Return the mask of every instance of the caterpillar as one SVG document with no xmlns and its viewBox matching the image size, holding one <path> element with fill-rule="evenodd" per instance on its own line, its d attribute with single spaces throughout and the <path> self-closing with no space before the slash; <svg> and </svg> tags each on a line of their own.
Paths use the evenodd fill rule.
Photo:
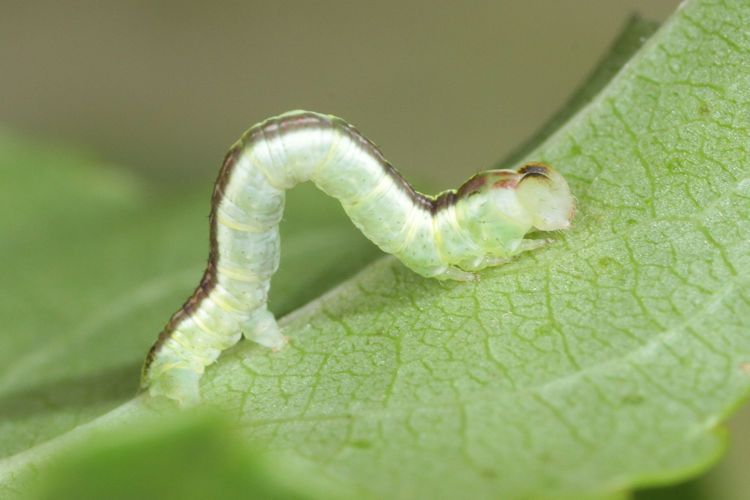
<svg viewBox="0 0 750 500">
<path fill-rule="evenodd" d="M 242 335 L 262 345 L 278 350 L 287 342 L 267 304 L 270 281 L 279 264 L 280 250 L 279 229 L 287 189 L 308 179 L 327 194 L 338 199 L 356 227 L 385 252 L 392 254 L 419 275 L 440 279 L 474 280 L 479 270 L 504 263 L 518 253 L 537 248 L 549 240 L 524 238 L 528 231 L 569 229 L 575 210 L 575 201 L 563 176 L 543 163 L 527 163 L 515 170 L 491 170 L 477 173 L 456 190 L 447 190 L 434 197 L 417 192 L 384 158 L 379 149 L 343 119 L 308 111 L 291 111 L 254 125 L 228 150 L 213 190 L 210 215 L 210 249 L 207 267 L 195 292 L 171 318 L 148 353 L 142 370 L 141 389 L 148 389 L 152 396 L 163 395 L 187 407 L 200 402 L 199 381 L 206 367 L 215 361 L 222 351 L 237 343 Z"/>
</svg>

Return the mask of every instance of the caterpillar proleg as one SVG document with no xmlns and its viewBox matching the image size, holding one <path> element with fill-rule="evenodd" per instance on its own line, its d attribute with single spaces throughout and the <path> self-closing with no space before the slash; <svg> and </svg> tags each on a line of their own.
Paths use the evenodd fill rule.
<svg viewBox="0 0 750 500">
<path fill-rule="evenodd" d="M 286 190 L 308 179 L 330 196 L 337 198 L 354 224 L 382 250 L 395 256 L 419 275 L 441 279 L 473 280 L 480 269 L 501 264 L 516 254 L 538 247 L 547 240 L 523 238 L 530 230 L 559 230 L 569 228 L 575 211 L 574 199 L 564 178 L 552 168 L 540 163 L 528 163 L 515 170 L 490 170 L 476 174 L 456 190 L 448 190 L 434 197 L 416 192 L 384 158 L 379 149 L 352 126 L 337 117 L 304 111 L 293 111 L 266 120 L 250 128 L 227 152 L 213 191 L 210 216 L 210 249 L 207 267 L 198 287 L 184 305 L 172 316 L 146 357 L 140 384 L 154 395 L 164 395 L 186 406 L 200 402 L 199 381 L 205 367 L 214 362 L 222 351 L 237 343 L 241 336 L 277 350 L 287 342 L 266 304 L 271 278 L 279 264 L 280 249 L 278 225 L 282 217 Z"/>
</svg>

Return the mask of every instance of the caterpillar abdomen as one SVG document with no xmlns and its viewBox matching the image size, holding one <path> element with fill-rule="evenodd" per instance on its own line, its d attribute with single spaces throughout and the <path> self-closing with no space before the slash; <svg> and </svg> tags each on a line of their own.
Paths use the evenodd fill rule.
<svg viewBox="0 0 750 500">
<path fill-rule="evenodd" d="M 416 192 L 383 157 L 379 149 L 350 125 L 337 117 L 296 110 L 254 125 L 227 153 L 213 192 L 210 220 L 210 248 L 208 265 L 201 282 L 187 302 L 171 318 L 147 356 L 141 382 L 154 395 L 162 394 L 186 405 L 199 401 L 198 381 L 206 366 L 214 362 L 223 350 L 235 344 L 242 335 L 266 346 L 279 349 L 286 341 L 266 304 L 271 278 L 278 266 L 280 254 L 278 225 L 283 213 L 285 190 L 309 179 L 325 192 L 339 200 L 354 224 L 372 241 L 419 274 L 440 279 L 470 280 L 481 268 L 498 265 L 517 253 L 539 246 L 544 240 L 526 240 L 523 236 L 532 229 L 546 230 L 567 229 L 574 214 L 574 200 L 563 177 L 549 166 L 531 162 L 515 170 L 497 170 L 478 173 L 457 189 L 432 197 Z"/>
</svg>

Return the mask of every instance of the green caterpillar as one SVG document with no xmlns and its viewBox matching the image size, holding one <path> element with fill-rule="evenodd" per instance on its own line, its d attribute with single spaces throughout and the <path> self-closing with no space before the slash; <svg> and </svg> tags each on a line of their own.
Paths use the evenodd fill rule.
<svg viewBox="0 0 750 500">
<path fill-rule="evenodd" d="M 278 225 L 282 217 L 286 190 L 309 179 L 328 195 L 338 199 L 355 225 L 385 252 L 391 253 L 419 275 L 441 279 L 472 280 L 480 269 L 501 264 L 516 254 L 543 245 L 547 240 L 523 239 L 528 231 L 569 229 L 575 210 L 575 201 L 564 178 L 552 168 L 540 163 L 528 163 L 516 170 L 491 170 L 475 174 L 457 190 L 450 190 L 433 197 L 416 192 L 384 158 L 377 147 L 346 122 L 333 116 L 294 110 L 251 127 L 227 153 L 213 191 L 210 219 L 210 249 L 207 267 L 200 284 L 184 305 L 172 316 L 145 359 L 141 384 L 153 395 L 165 395 L 185 406 L 200 402 L 199 380 L 206 366 L 214 362 L 222 351 L 237 343 L 242 336 L 277 350 L 287 342 L 266 305 L 271 278 L 279 264 L 280 249 Z"/>
</svg>

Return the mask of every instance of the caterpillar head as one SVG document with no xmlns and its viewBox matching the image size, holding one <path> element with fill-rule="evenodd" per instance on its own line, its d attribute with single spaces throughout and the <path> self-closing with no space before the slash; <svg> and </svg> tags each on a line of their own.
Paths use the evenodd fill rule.
<svg viewBox="0 0 750 500">
<path fill-rule="evenodd" d="M 518 201 L 530 215 L 532 225 L 537 229 L 545 231 L 568 229 L 575 214 L 575 201 L 565 180 L 561 174 L 547 165 L 540 163 L 527 163 L 517 171 L 521 176 L 517 183 L 515 190 Z"/>
<path fill-rule="evenodd" d="M 526 233 L 534 228 L 545 231 L 568 229 L 575 212 L 575 201 L 564 178 L 549 166 L 539 163 L 529 163 L 516 170 L 494 170 L 482 172 L 469 179 L 456 193 L 456 209 L 460 225 L 465 228 L 478 246 L 496 253 L 514 254 Z"/>
</svg>

